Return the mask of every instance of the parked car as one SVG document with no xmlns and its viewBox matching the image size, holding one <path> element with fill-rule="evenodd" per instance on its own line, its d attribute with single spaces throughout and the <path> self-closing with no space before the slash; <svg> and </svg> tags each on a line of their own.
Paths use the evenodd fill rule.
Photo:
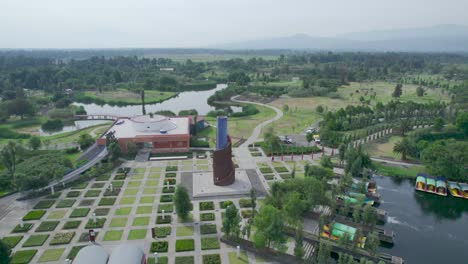
<svg viewBox="0 0 468 264">
<path fill-rule="evenodd" d="M 291 144 L 293 143 L 292 139 L 287 136 L 280 136 L 278 137 L 281 142 L 285 144 Z"/>
</svg>

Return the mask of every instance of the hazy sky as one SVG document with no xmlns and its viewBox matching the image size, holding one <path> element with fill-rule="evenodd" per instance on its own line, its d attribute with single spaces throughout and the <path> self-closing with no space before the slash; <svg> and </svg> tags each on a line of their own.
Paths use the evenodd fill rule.
<svg viewBox="0 0 468 264">
<path fill-rule="evenodd" d="M 468 25 L 468 0 L 282 0 L 169 0 L 165 1 L 155 0 L 0 0 L 0 48 L 103 48 L 136 47 L 196 47 L 263 38 L 291 35 L 298 33 L 304 33 L 316 36 L 332 36 L 336 34 L 360 31 L 430 26 L 440 24 L 453 24 Z"/>
</svg>

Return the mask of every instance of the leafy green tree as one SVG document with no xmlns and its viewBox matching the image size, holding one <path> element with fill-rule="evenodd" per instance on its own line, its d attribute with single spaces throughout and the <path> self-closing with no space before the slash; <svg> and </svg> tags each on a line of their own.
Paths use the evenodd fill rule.
<svg viewBox="0 0 468 264">
<path fill-rule="evenodd" d="M 301 199 L 301 195 L 298 191 L 294 191 L 288 194 L 287 194 L 283 207 L 284 214 L 288 220 L 288 221 L 292 226 L 296 226 L 300 223 L 302 219 L 302 215 L 307 208 L 307 206 L 303 200 Z"/>
<path fill-rule="evenodd" d="M 457 116 L 456 121 L 455 123 L 458 129 L 462 131 L 466 135 L 468 135 L 468 112 L 460 112 Z"/>
<path fill-rule="evenodd" d="M 15 171 L 16 173 L 16 168 L 19 158 L 19 153 L 21 148 L 16 142 L 12 141 L 8 141 L 8 142 L 3 148 L 0 153 L 1 157 L 2 164 L 4 165 L 12 179 L 12 185 L 15 190 L 16 188 L 16 178 Z"/>
<path fill-rule="evenodd" d="M 257 229 L 254 235 L 253 241 L 256 247 L 259 248 L 272 247 L 270 246 L 278 247 L 282 245 L 286 242 L 286 238 L 283 231 L 284 226 L 283 217 L 281 211 L 270 205 L 265 205 L 260 208 L 259 212 L 254 220 L 254 225 Z"/>
<path fill-rule="evenodd" d="M 466 169 L 468 161 L 468 142 L 452 140 L 447 140 L 437 141 L 431 144 L 424 149 L 421 154 L 423 163 L 426 167 L 429 173 L 436 175 L 443 175 L 449 178 L 456 179 L 468 180 L 468 177 L 466 173 Z"/>
<path fill-rule="evenodd" d="M 407 160 L 407 156 L 416 156 L 417 152 L 417 149 L 414 143 L 409 138 L 405 137 L 400 141 L 395 144 L 393 148 L 393 152 L 401 154 L 401 159 L 403 160 Z"/>
<path fill-rule="evenodd" d="M 112 142 L 108 147 L 109 157 L 111 161 L 115 161 L 121 157 L 122 153 L 122 151 L 119 144 L 115 142 Z"/>
<path fill-rule="evenodd" d="M 80 146 L 81 149 L 84 150 L 86 149 L 94 143 L 94 138 L 93 140 L 92 136 L 87 133 L 79 136 L 78 141 L 77 141 Z"/>
<path fill-rule="evenodd" d="M 303 235 L 302 224 L 296 227 L 295 240 L 294 255 L 299 258 L 301 258 L 304 256 L 304 252 L 303 239 L 304 239 Z"/>
<path fill-rule="evenodd" d="M 368 236 L 365 244 L 366 248 L 372 256 L 375 256 L 377 254 L 380 243 L 380 240 L 377 233 L 375 232 L 371 232 Z"/>
<path fill-rule="evenodd" d="M 174 202 L 176 210 L 177 215 L 184 221 L 188 219 L 189 213 L 191 209 L 191 204 L 190 197 L 189 197 L 187 189 L 183 186 L 179 184 L 176 189 L 175 193 Z"/>
<path fill-rule="evenodd" d="M 40 148 L 42 144 L 42 143 L 41 139 L 37 136 L 33 136 L 29 139 L 28 143 L 29 147 L 33 150 L 36 150 Z"/>
<path fill-rule="evenodd" d="M 223 231 L 225 232 L 228 237 L 232 235 L 233 234 L 238 236 L 240 230 L 240 226 L 241 218 L 239 214 L 239 212 L 235 205 L 229 205 L 226 209 L 225 218 L 224 216 L 223 223 Z"/>
<path fill-rule="evenodd" d="M 330 263 L 331 245 L 324 241 L 325 240 L 320 240 L 319 245 L 318 253 L 317 258 L 317 264 L 326 264 Z"/>
<path fill-rule="evenodd" d="M 416 93 L 418 97 L 420 97 L 424 96 L 425 90 L 420 86 L 418 86 L 416 90 Z"/>
<path fill-rule="evenodd" d="M 289 110 L 289 106 L 286 104 L 284 104 L 282 108 L 283 112 L 287 113 Z"/>
<path fill-rule="evenodd" d="M 340 144 L 338 148 L 338 153 L 341 166 L 342 165 L 344 160 L 345 160 L 346 145 L 344 144 Z"/>
<path fill-rule="evenodd" d="M 345 154 L 345 172 L 346 174 L 350 173 L 352 177 L 361 177 L 363 169 L 367 168 L 371 168 L 373 167 L 372 162 L 370 158 L 367 154 L 363 153 L 361 146 L 360 146 L 356 149 L 355 149 L 351 146 L 349 146 Z"/>
<path fill-rule="evenodd" d="M 393 91 L 392 96 L 397 98 L 400 97 L 401 97 L 403 90 L 402 92 L 403 85 L 400 83 L 399 83 L 395 86 L 394 93 Z"/>
<path fill-rule="evenodd" d="M 1 240 L 0 241 L 0 264 L 9 264 L 10 262 L 10 258 L 11 250 L 7 244 Z"/>
<path fill-rule="evenodd" d="M 406 133 L 412 129 L 412 125 L 411 125 L 409 120 L 408 119 L 404 119 L 400 121 L 399 126 L 400 135 L 404 137 Z"/>
<path fill-rule="evenodd" d="M 255 216 L 256 212 L 257 201 L 256 192 L 254 188 L 251 188 L 250 192 L 250 196 L 252 208 L 252 218 L 256 217 Z"/>
<path fill-rule="evenodd" d="M 320 165 L 325 168 L 333 169 L 333 164 L 330 157 L 325 155 L 323 156 L 322 156 L 320 161 Z"/>
<path fill-rule="evenodd" d="M 306 133 L 306 134 L 305 136 L 308 143 L 308 147 L 310 146 L 310 142 L 314 139 L 313 137 L 313 133 Z"/>
<path fill-rule="evenodd" d="M 434 121 L 433 129 L 436 131 L 441 131 L 443 129 L 445 121 L 444 123 L 444 121 L 441 117 L 437 117 Z"/>
<path fill-rule="evenodd" d="M 316 108 L 316 112 L 320 114 L 322 114 L 324 111 L 324 109 L 322 105 L 318 105 Z"/>
<path fill-rule="evenodd" d="M 374 227 L 377 222 L 377 213 L 375 209 L 370 205 L 365 205 L 365 206 L 362 212 L 361 216 L 363 223 L 369 226 Z"/>
<path fill-rule="evenodd" d="M 131 142 L 128 142 L 126 145 L 127 150 L 127 154 L 131 157 L 135 157 L 137 155 L 138 151 L 138 147 L 135 143 Z"/>
</svg>

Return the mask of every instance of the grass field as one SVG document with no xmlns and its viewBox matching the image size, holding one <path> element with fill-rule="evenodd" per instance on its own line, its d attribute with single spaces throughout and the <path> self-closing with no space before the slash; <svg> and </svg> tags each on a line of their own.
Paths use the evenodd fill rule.
<svg viewBox="0 0 468 264">
<path fill-rule="evenodd" d="M 394 145 L 401 140 L 402 140 L 402 136 L 392 136 L 390 137 L 386 137 L 363 145 L 363 150 L 373 157 L 389 158 L 396 159 L 401 159 L 400 154 L 394 153 L 393 150 Z"/>
<path fill-rule="evenodd" d="M 376 167 L 377 173 L 384 176 L 396 177 L 401 178 L 416 178 L 417 173 L 422 173 L 426 172 L 424 167 L 416 166 L 409 167 L 392 166 L 377 162 L 373 162 Z"/>
<path fill-rule="evenodd" d="M 351 83 L 347 86 L 343 86 L 338 89 L 339 98 L 334 98 L 319 96 L 299 98 L 295 98 L 287 96 L 282 96 L 269 104 L 280 109 L 287 104 L 290 110 L 279 120 L 266 127 L 274 126 L 276 132 L 280 134 L 289 134 L 296 133 L 303 130 L 313 123 L 319 120 L 320 116 L 316 111 L 316 107 L 320 105 L 327 110 L 332 111 L 350 105 L 361 105 L 359 99 L 362 95 L 366 100 L 370 98 L 370 94 L 376 92 L 376 98 L 372 100 L 370 104 L 374 105 L 378 102 L 386 103 L 396 99 L 391 96 L 396 83 L 380 82 L 372 82 L 368 83 Z M 442 101 L 448 101 L 450 98 L 439 90 L 432 90 L 428 89 L 425 96 L 419 98 L 416 94 L 417 85 L 405 85 L 403 87 L 403 95 L 396 100 L 405 101 L 413 101 L 419 103 Z"/>
<path fill-rule="evenodd" d="M 257 114 L 252 116 L 236 118 L 229 118 L 228 127 L 229 134 L 234 140 L 234 142 L 241 138 L 248 138 L 251 134 L 256 125 L 275 116 L 275 112 L 271 109 L 267 107 L 260 106 L 256 106 L 260 112 Z M 216 135 L 216 128 L 212 127 L 208 127 L 198 133 L 199 137 L 206 137 L 209 142 L 211 146 L 214 146 Z M 206 121 L 214 125 L 216 124 L 216 118 L 206 117 Z"/>
<path fill-rule="evenodd" d="M 140 94 L 130 91 L 122 89 L 119 89 L 115 91 L 104 91 L 101 93 L 94 91 L 88 91 L 84 92 L 84 96 L 90 97 L 94 99 L 104 100 L 106 103 L 115 104 L 121 103 L 126 104 L 141 104 L 141 98 Z M 166 92 L 150 90 L 145 90 L 145 103 L 154 103 L 161 102 L 170 98 L 177 94 L 173 92 Z"/>
</svg>

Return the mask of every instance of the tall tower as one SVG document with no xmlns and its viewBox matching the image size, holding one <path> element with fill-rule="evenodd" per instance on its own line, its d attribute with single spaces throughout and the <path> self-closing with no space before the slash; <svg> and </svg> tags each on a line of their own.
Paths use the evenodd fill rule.
<svg viewBox="0 0 468 264">
<path fill-rule="evenodd" d="M 227 117 L 223 116 L 217 116 L 217 129 L 216 148 L 213 154 L 213 176 L 214 184 L 221 186 L 226 186 L 234 183 L 235 179 L 235 171 L 234 164 L 232 160 L 232 149 L 230 137 L 228 136 L 227 129 Z"/>
</svg>

